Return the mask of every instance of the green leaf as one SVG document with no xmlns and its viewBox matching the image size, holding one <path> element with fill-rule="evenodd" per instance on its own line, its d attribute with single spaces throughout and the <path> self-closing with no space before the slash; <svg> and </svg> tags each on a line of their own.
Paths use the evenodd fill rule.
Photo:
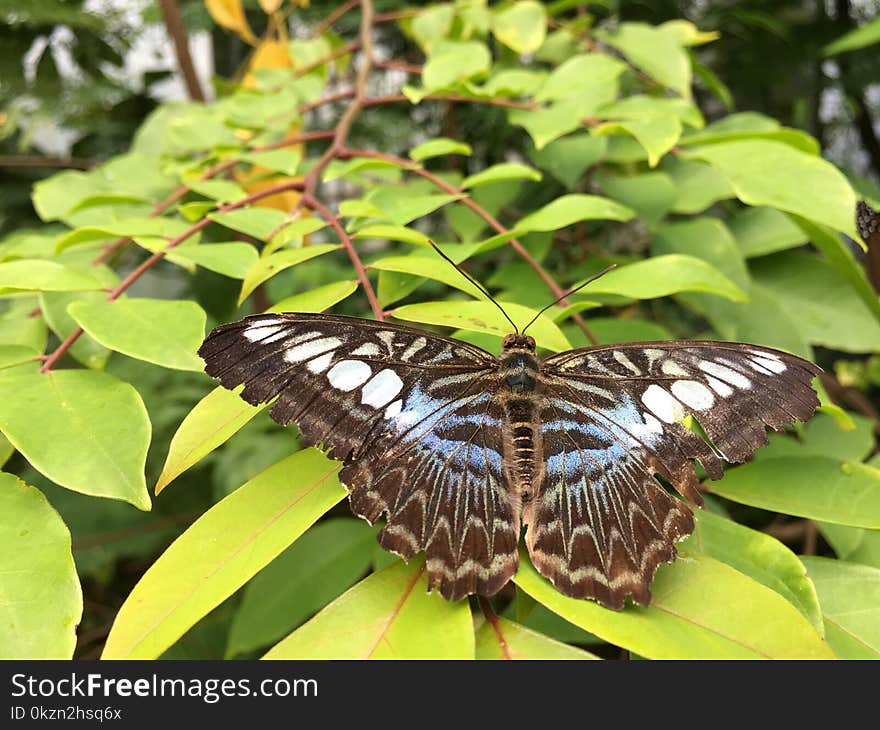
<svg viewBox="0 0 880 730">
<path fill-rule="evenodd" d="M 231 391 L 221 387 L 217 387 L 200 400 L 185 417 L 172 438 L 163 468 L 154 489 L 157 495 L 173 480 L 226 441 L 252 419 L 265 405 L 253 406 L 244 401 L 236 391 Z"/>
<path fill-rule="evenodd" d="M 826 413 L 818 412 L 803 425 L 796 438 L 786 433 L 769 433 L 769 445 L 758 450 L 754 457 L 755 461 L 787 457 L 820 456 L 846 461 L 861 462 L 868 456 L 873 447 L 873 420 L 853 414 L 846 414 L 852 425 L 848 428 L 841 427 L 836 417 Z"/>
<path fill-rule="evenodd" d="M 712 167 L 704 163 L 688 160 L 675 156 L 666 156 L 663 161 L 663 169 L 671 178 L 677 189 L 677 197 L 672 208 L 673 212 L 691 214 L 702 212 L 715 202 L 735 197 L 733 189 L 725 177 Z"/>
<path fill-rule="evenodd" d="M 322 312 L 348 297 L 358 288 L 359 284 L 356 280 L 336 282 L 285 298 L 265 311 L 270 312 Z"/>
<path fill-rule="evenodd" d="M 820 531 L 840 559 L 855 563 L 860 563 L 880 569 L 880 530 L 872 530 L 850 527 L 823 522 L 817 522 Z"/>
<path fill-rule="evenodd" d="M 598 175 L 597 181 L 604 193 L 634 210 L 639 218 L 643 220 L 646 226 L 651 228 L 670 211 L 677 197 L 677 191 L 670 177 L 663 172 L 648 172 L 643 174 L 629 175 Z"/>
<path fill-rule="evenodd" d="M 530 110 L 520 109 L 512 109 L 507 116 L 511 124 L 522 126 L 529 134 L 538 150 L 560 137 L 581 127 L 583 118 L 591 113 L 593 109 L 589 99 L 574 98 L 557 102 L 548 107 Z"/>
<path fill-rule="evenodd" d="M 285 247 L 299 247 L 303 245 L 307 236 L 326 227 L 327 223 L 321 219 L 316 217 L 295 218 L 273 235 L 263 248 L 262 255 L 267 256 L 279 249 Z"/>
<path fill-rule="evenodd" d="M 150 421 L 140 396 L 132 386 L 106 374 L 87 370 L 64 370 L 45 374 L 10 375 L 0 379 L 0 403 L 8 404 L 0 411 L 0 430 L 33 467 L 55 483 L 81 493 L 123 500 L 142 510 L 149 510 L 151 506 L 145 483 L 144 467 L 151 434 Z"/>
<path fill-rule="evenodd" d="M 590 103 L 591 109 L 595 109 L 614 100 L 618 91 L 618 78 L 626 69 L 626 65 L 608 55 L 599 53 L 577 55 L 560 64 L 550 75 L 534 97 L 535 102 L 556 101 L 577 97 Z"/>
<path fill-rule="evenodd" d="M 590 285 L 589 294 L 614 294 L 639 299 L 651 299 L 687 291 L 710 293 L 734 301 L 745 301 L 748 297 L 743 290 L 714 267 L 692 256 L 677 254 L 670 254 L 651 258 L 616 268 Z"/>
<path fill-rule="evenodd" d="M 628 134 L 635 138 L 646 151 L 649 165 L 654 168 L 659 162 L 662 156 L 676 145 L 681 135 L 682 129 L 681 122 L 674 116 L 657 116 L 639 119 L 606 122 L 592 129 L 592 133 L 599 136 L 623 133 Z"/>
<path fill-rule="evenodd" d="M 634 211 L 610 199 L 597 196 L 580 194 L 568 194 L 558 198 L 517 222 L 516 232 L 537 231 L 550 231 L 557 230 L 584 220 L 604 219 L 620 221 L 630 220 L 635 215 Z"/>
<path fill-rule="evenodd" d="M 189 225 L 175 218 L 159 217 L 129 217 L 121 220 L 103 222 L 99 225 L 90 225 L 78 228 L 60 237 L 57 241 L 55 247 L 56 252 L 60 252 L 78 244 L 121 237 L 144 236 L 162 238 L 170 238 L 180 235 L 189 229 Z"/>
<path fill-rule="evenodd" d="M 282 148 L 278 149 L 249 153 L 239 155 L 239 160 L 266 168 L 272 171 L 280 172 L 291 176 L 297 174 L 302 158 L 302 153 L 298 150 L 287 148 Z"/>
<path fill-rule="evenodd" d="M 423 560 L 415 560 L 408 564 L 398 561 L 360 582 L 327 606 L 312 619 L 276 645 L 262 658 L 273 659 L 470 659 L 474 657 L 474 635 L 468 601 L 448 602 L 437 593 L 427 593 L 427 581 Z"/>
<path fill-rule="evenodd" d="M 445 38 L 449 31 L 455 15 L 455 8 L 450 4 L 440 4 L 435 6 L 423 9 L 412 21 L 411 30 L 412 34 L 425 52 L 430 51 L 435 42 Z"/>
<path fill-rule="evenodd" d="M 0 473 L 0 548 L 0 593 L 3 597 L 3 619 L 0 623 L 0 658 L 6 660 L 71 659 L 76 643 L 76 630 L 82 614 L 82 594 L 71 550 L 70 534 L 62 519 L 39 490 L 24 483 L 12 474 Z"/>
<path fill-rule="evenodd" d="M 287 220 L 287 215 L 278 209 L 251 207 L 224 212 L 211 213 L 207 216 L 222 226 L 247 234 L 259 240 L 265 240 Z"/>
<path fill-rule="evenodd" d="M 432 45 L 422 73 L 422 81 L 427 92 L 453 86 L 458 82 L 464 81 L 487 73 L 491 66 L 491 56 L 485 44 L 477 41 L 458 41 L 440 40 Z"/>
<path fill-rule="evenodd" d="M 867 465 L 818 456 L 805 456 L 797 458 L 785 457 L 757 461 L 729 471 L 721 481 L 707 481 L 706 486 L 712 492 L 736 502 L 773 511 L 841 524 L 874 529 L 880 528 L 880 470 Z"/>
<path fill-rule="evenodd" d="M 487 621 L 476 632 L 475 658 L 479 660 L 583 660 L 600 659 L 587 651 L 557 641 L 508 619 L 498 617 L 494 626 Z"/>
<path fill-rule="evenodd" d="M 697 512 L 697 527 L 692 537 L 682 546 L 682 550 L 694 550 L 725 563 L 778 593 L 795 606 L 820 634 L 824 633 L 821 612 L 816 592 L 801 562 L 785 545 L 767 534 L 753 530 L 705 510 Z"/>
<path fill-rule="evenodd" d="M 827 640 L 840 659 L 880 659 L 880 569 L 824 558 L 803 556 L 802 560 L 819 596 L 824 617 Z"/>
<path fill-rule="evenodd" d="M 705 160 L 727 178 L 740 200 L 749 205 L 766 205 L 803 216 L 809 220 L 824 224 L 858 239 L 855 227 L 855 194 L 843 174 L 827 161 L 778 142 L 759 140 L 726 142 L 688 149 L 687 157 Z"/>
<path fill-rule="evenodd" d="M 394 224 L 373 224 L 359 229 L 353 238 L 358 239 L 368 238 L 377 239 L 394 240 L 419 245 L 427 246 L 429 239 L 424 233 L 408 227 Z"/>
<path fill-rule="evenodd" d="M 25 363 L 32 362 L 36 362 L 40 353 L 30 347 L 19 345 L 14 345 L 0 344 L 0 370 L 10 368 Z"/>
<path fill-rule="evenodd" d="M 56 262 L 42 259 L 24 259 L 0 263 L 0 293 L 4 290 L 21 291 L 83 291 L 100 289 L 103 285 L 97 278 L 80 272 Z"/>
<path fill-rule="evenodd" d="M 451 287 L 463 291 L 478 300 L 485 300 L 485 294 L 449 264 L 438 256 L 409 255 L 383 258 L 370 264 L 370 267 L 382 271 L 392 271 L 430 279 L 442 282 Z"/>
<path fill-rule="evenodd" d="M 876 317 L 880 321 L 880 299 L 867 277 L 865 269 L 856 259 L 843 237 L 824 226 L 814 224 L 798 216 L 791 216 L 802 232 L 809 236 L 809 240 L 823 253 L 828 262 L 832 266 L 848 280 L 852 288 Z"/>
<path fill-rule="evenodd" d="M 743 255 L 748 258 L 757 257 L 797 247 L 807 242 L 807 235 L 784 213 L 772 207 L 759 206 L 746 208 L 739 212 L 730 219 L 728 224 Z"/>
<path fill-rule="evenodd" d="M 570 190 L 575 189 L 586 170 L 604 157 L 607 145 L 607 139 L 600 137 L 596 137 L 584 134 L 579 134 L 554 141 L 540 150 L 534 149 L 529 153 L 532 160 L 540 167 L 554 176 Z"/>
<path fill-rule="evenodd" d="M 44 292 L 40 294 L 40 305 L 44 318 L 60 341 L 64 341 L 79 325 L 68 313 L 68 307 L 76 301 L 99 302 L 106 302 L 107 293 L 94 291 L 92 292 Z M 86 334 L 82 334 L 67 351 L 72 357 L 90 369 L 103 370 L 111 352 Z"/>
<path fill-rule="evenodd" d="M 236 201 L 241 199 L 247 197 L 247 192 L 241 188 L 238 184 L 229 180 L 193 180 L 185 183 L 193 192 L 221 203 L 227 203 Z"/>
<path fill-rule="evenodd" d="M 107 348 L 135 358 L 173 369 L 201 372 L 205 367 L 196 352 L 205 336 L 206 314 L 198 304 L 187 301 L 124 298 L 111 301 L 79 301 L 71 304 L 68 310 L 73 319 L 96 341 Z"/>
<path fill-rule="evenodd" d="M 396 224 L 401 226 L 423 217 L 454 201 L 461 199 L 464 195 L 429 194 L 423 195 L 401 194 L 401 190 L 395 190 L 393 195 L 389 195 L 382 199 L 372 198 L 371 202 L 379 207 L 379 215 L 375 217 L 386 218 Z"/>
<path fill-rule="evenodd" d="M 537 572 L 523 552 L 515 582 L 529 595 L 570 622 L 614 644 L 646 657 L 656 659 L 789 658 L 833 658 L 830 649 L 798 610 L 778 594 L 721 562 L 698 554 L 679 557 L 672 565 L 660 567 L 652 587 L 653 599 L 649 608 L 629 606 L 622 611 L 612 611 L 593 602 L 570 598 L 560 593 Z"/>
<path fill-rule="evenodd" d="M 675 32 L 641 23 L 623 22 L 614 32 L 600 29 L 595 32 L 596 37 L 620 51 L 631 63 L 652 77 L 661 84 L 675 91 L 685 98 L 690 98 L 691 70 L 689 58 Z"/>
<path fill-rule="evenodd" d="M 429 302 L 402 306 L 393 311 L 393 316 L 398 319 L 497 335 L 505 335 L 511 333 L 511 325 L 492 303 L 483 301 L 457 301 L 453 303 L 448 302 Z M 545 315 L 541 315 L 529 330 L 539 346 L 554 351 L 571 349 L 570 343 L 555 323 Z M 499 302 L 511 319 L 521 327 L 531 320 L 537 312 L 530 308 L 511 302 Z"/>
<path fill-rule="evenodd" d="M 545 40 L 547 23 L 546 12 L 543 4 L 532 0 L 519 0 L 505 8 L 492 14 L 491 27 L 496 39 L 519 54 L 532 53 L 542 46 Z"/>
<path fill-rule="evenodd" d="M 772 291 L 780 298 L 780 304 L 794 322 L 797 332 L 808 342 L 848 352 L 871 352 L 880 350 L 880 322 L 852 285 L 848 277 L 817 256 L 803 251 L 790 251 L 763 257 L 752 262 L 750 267 L 755 281 Z"/>
<path fill-rule="evenodd" d="M 174 254 L 179 257 L 183 257 L 203 268 L 237 279 L 243 279 L 249 269 L 255 264 L 259 257 L 259 253 L 253 245 L 242 242 L 229 242 L 227 243 L 215 243 L 195 245 L 185 245 L 174 249 Z"/>
<path fill-rule="evenodd" d="M 146 572 L 129 595 L 117 615 L 104 649 L 103 658 L 156 658 L 196 622 L 232 594 L 294 541 L 322 515 L 346 495 L 336 476 L 341 465 L 328 459 L 315 449 L 298 452 L 265 470 L 208 510 L 167 549 Z"/>
<path fill-rule="evenodd" d="M 417 161 L 421 161 L 435 157 L 453 154 L 468 155 L 472 153 L 471 147 L 466 143 L 443 137 L 429 140 L 411 149 L 409 154 L 410 158 Z"/>
<path fill-rule="evenodd" d="M 484 184 L 507 180 L 528 180 L 539 181 L 543 178 L 540 172 L 526 165 L 519 163 L 499 163 L 467 177 L 461 182 L 461 188 L 466 189 L 475 187 Z"/>
<path fill-rule="evenodd" d="M 845 34 L 823 48 L 823 56 L 829 56 L 866 47 L 874 44 L 880 42 L 880 17 L 876 17 L 864 25 Z"/>
<path fill-rule="evenodd" d="M 227 649 L 228 657 L 269 645 L 289 632 L 366 574 L 371 564 L 371 548 L 375 541 L 376 530 L 360 519 L 334 518 L 320 523 L 311 529 L 261 571 L 246 587 L 242 601 L 230 628 Z"/>
<path fill-rule="evenodd" d="M 282 271 L 323 254 L 339 249 L 341 245 L 333 244 L 316 244 L 300 248 L 285 249 L 260 258 L 247 273 L 244 278 L 238 300 L 239 305 L 261 284 Z"/>
</svg>

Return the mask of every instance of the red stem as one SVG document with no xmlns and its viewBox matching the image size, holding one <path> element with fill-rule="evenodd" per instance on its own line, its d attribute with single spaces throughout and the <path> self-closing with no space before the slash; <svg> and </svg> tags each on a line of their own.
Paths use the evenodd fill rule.
<svg viewBox="0 0 880 730">
<path fill-rule="evenodd" d="M 153 254 L 143 262 L 115 287 L 108 294 L 107 301 L 114 301 L 133 284 L 148 270 L 160 260 L 171 250 L 179 245 L 211 223 L 211 219 L 206 217 L 195 223 L 182 233 L 169 241 L 165 248 Z M 259 191 L 241 200 L 219 207 L 218 212 L 224 212 L 243 207 L 265 197 L 289 190 L 302 189 L 302 181 L 289 181 L 284 183 Z M 83 333 L 83 329 L 79 326 L 60 344 L 52 354 L 48 356 L 40 370 L 41 374 L 49 372 L 58 360 L 64 355 Z"/>
<path fill-rule="evenodd" d="M 349 159 L 353 157 L 363 157 L 382 160 L 405 168 L 426 179 L 445 192 L 452 195 L 461 195 L 465 192 L 424 169 L 413 166 L 413 162 L 393 155 L 372 150 L 346 149 L 338 153 L 339 159 Z M 564 307 L 570 303 L 564 296 L 565 290 L 559 287 L 553 278 L 517 239 L 513 238 L 507 242 L 525 262 L 533 269 Z M 471 198 L 466 195 L 460 201 L 486 222 L 499 234 L 509 233 L 508 229 Z M 597 346 L 598 342 L 581 316 L 576 312 L 571 317 L 592 343 Z"/>
<path fill-rule="evenodd" d="M 351 239 L 340 224 L 338 218 L 312 194 L 304 193 L 302 198 L 305 205 L 317 211 L 335 231 L 347 253 L 357 273 L 357 277 L 363 288 L 376 319 L 381 321 L 385 319 L 385 314 L 381 307 L 371 284 L 367 276 L 366 271 L 352 243 Z"/>
</svg>

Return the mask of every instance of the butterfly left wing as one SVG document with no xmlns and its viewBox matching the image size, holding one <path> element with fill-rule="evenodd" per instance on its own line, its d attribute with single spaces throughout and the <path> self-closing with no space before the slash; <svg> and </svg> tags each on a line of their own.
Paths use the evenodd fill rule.
<svg viewBox="0 0 880 730">
<path fill-rule="evenodd" d="M 388 521 L 378 537 L 383 546 L 409 559 L 422 549 L 426 552 L 430 587 L 438 587 L 444 596 L 456 600 L 469 593 L 494 593 L 516 572 L 519 512 L 509 498 L 502 472 L 498 403 L 495 398 L 497 359 L 478 347 L 405 327 L 355 318 L 316 314 L 287 313 L 255 316 L 214 329 L 199 350 L 208 372 L 229 389 L 244 384 L 241 396 L 253 405 L 274 401 L 269 414 L 281 424 L 297 423 L 306 443 L 328 445 L 330 455 L 345 462 L 340 478 L 349 490 L 352 511 L 372 522 L 385 513 Z"/>
<path fill-rule="evenodd" d="M 675 543 L 693 531 L 693 518 L 689 508 L 665 491 L 653 475 L 659 474 L 692 503 L 702 504 L 692 461 L 698 460 L 713 479 L 722 477 L 722 461 L 741 462 L 766 440 L 765 425 L 779 431 L 786 422 L 808 418 L 819 404 L 810 383 L 820 369 L 799 357 L 767 348 L 736 343 L 679 341 L 645 343 L 581 349 L 554 356 L 541 363 L 546 387 L 541 422 L 545 462 L 544 480 L 537 498 L 524 509 L 523 521 L 529 525 L 527 544 L 536 567 L 568 595 L 594 598 L 608 607 L 621 608 L 627 594 L 644 606 L 650 601 L 649 585 L 659 564 L 675 558 Z M 695 417 L 711 443 L 681 423 L 687 415 Z"/>
</svg>

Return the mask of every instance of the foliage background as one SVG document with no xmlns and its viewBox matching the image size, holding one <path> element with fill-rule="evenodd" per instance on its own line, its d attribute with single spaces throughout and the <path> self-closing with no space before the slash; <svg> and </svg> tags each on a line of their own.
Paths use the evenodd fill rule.
<svg viewBox="0 0 880 730">
<path fill-rule="evenodd" d="M 3 7 L 0 288 L 0 591 L 10 597 L 0 618 L 0 657 L 541 657 L 574 658 L 750 656 L 876 658 L 880 653 L 880 482 L 875 441 L 880 363 L 880 252 L 861 248 L 853 223 L 856 197 L 880 204 L 875 3 L 763 2 L 455 3 L 416 7 L 392 3 L 202 2 L 145 4 L 143 20 L 164 25 L 173 39 L 198 31 L 209 33 L 219 74 L 208 88 L 183 52 L 175 70 L 192 100 L 158 103 L 152 92 L 162 73 L 132 84 L 113 71 L 143 30 L 142 18 L 58 0 Z M 426 234 L 439 241 L 520 317 L 612 261 L 620 268 L 545 316 L 534 330 L 544 348 L 670 337 L 718 337 L 778 346 L 812 358 L 824 367 L 822 412 L 706 487 L 708 506 L 680 559 L 657 574 L 652 607 L 616 613 L 558 595 L 524 560 L 517 581 L 492 601 L 449 603 L 424 592 L 420 562 L 405 565 L 375 547 L 373 528 L 350 516 L 331 462 L 207 379 L 195 352 L 208 326 L 270 308 L 392 317 L 449 332 L 496 351 L 505 322 L 425 246 Z M 39 153 L 49 122 L 72 131 L 73 144 L 62 156 Z"/>
</svg>

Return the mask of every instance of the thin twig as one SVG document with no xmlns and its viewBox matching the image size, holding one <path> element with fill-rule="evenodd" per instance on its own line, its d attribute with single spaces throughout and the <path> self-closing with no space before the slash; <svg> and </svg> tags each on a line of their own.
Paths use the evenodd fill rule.
<svg viewBox="0 0 880 730">
<path fill-rule="evenodd" d="M 318 24 L 312 31 L 312 37 L 318 37 L 335 23 L 339 19 L 360 4 L 360 0 L 350 0 L 331 13 Z"/>
<path fill-rule="evenodd" d="M 460 201 L 485 221 L 499 234 L 508 234 L 509 230 L 462 190 L 448 183 L 441 178 L 422 168 L 417 166 L 411 161 L 378 151 L 357 149 L 346 149 L 339 153 L 340 159 L 348 159 L 352 157 L 364 157 L 383 160 L 405 168 L 428 180 L 438 188 L 451 195 L 463 196 Z M 519 256 L 532 268 L 563 306 L 569 305 L 565 292 L 544 268 L 515 237 L 507 242 Z M 572 318 L 594 346 L 598 341 L 578 313 L 573 313 Z"/>
<path fill-rule="evenodd" d="M 114 288 L 108 294 L 107 301 L 114 301 L 169 252 L 206 227 L 211 223 L 211 218 L 204 217 L 178 236 L 170 240 L 165 248 L 153 254 L 137 267 Z M 303 184 L 299 181 L 289 181 L 254 193 L 238 201 L 219 207 L 217 212 L 226 212 L 246 206 L 265 197 L 290 190 L 301 190 Z M 80 337 L 83 333 L 83 328 L 77 327 L 46 359 L 40 370 L 41 373 L 48 373 L 60 359 Z"/>
<path fill-rule="evenodd" d="M 302 199 L 306 206 L 317 211 L 321 216 L 335 231 L 347 253 L 357 273 L 357 277 L 366 295 L 375 318 L 380 321 L 384 320 L 385 316 L 366 273 L 366 270 L 357 253 L 350 238 L 335 215 L 315 197 L 309 193 L 303 193 Z"/>
<path fill-rule="evenodd" d="M 501 627 L 498 617 L 493 610 L 487 597 L 478 594 L 477 598 L 481 609 L 486 619 L 492 627 L 494 631 L 503 655 L 504 660 L 512 660 L 513 657 Z"/>
<path fill-rule="evenodd" d="M 299 78 L 339 57 L 351 54 L 358 50 L 361 45 L 360 41 L 356 41 L 340 47 L 320 58 L 304 66 L 295 69 L 294 77 Z"/>
<path fill-rule="evenodd" d="M 189 50 L 188 35 L 176 0 L 161 0 L 162 15 L 166 29 L 173 43 L 178 66 L 190 99 L 201 102 L 206 100 L 203 90 L 199 82 Z"/>
<path fill-rule="evenodd" d="M 56 156 L 26 155 L 4 155 L 0 157 L 0 167 L 40 167 L 63 168 L 87 170 L 98 164 L 100 161 L 80 158 L 68 158 Z"/>
<path fill-rule="evenodd" d="M 429 100 L 471 103 L 526 110 L 532 110 L 541 109 L 540 105 L 533 102 L 521 101 L 502 97 L 498 98 L 481 98 L 458 94 L 445 93 L 423 95 L 422 100 Z M 367 98 L 362 105 L 367 108 L 395 103 L 411 102 L 409 98 L 402 94 L 393 94 Z"/>
</svg>

